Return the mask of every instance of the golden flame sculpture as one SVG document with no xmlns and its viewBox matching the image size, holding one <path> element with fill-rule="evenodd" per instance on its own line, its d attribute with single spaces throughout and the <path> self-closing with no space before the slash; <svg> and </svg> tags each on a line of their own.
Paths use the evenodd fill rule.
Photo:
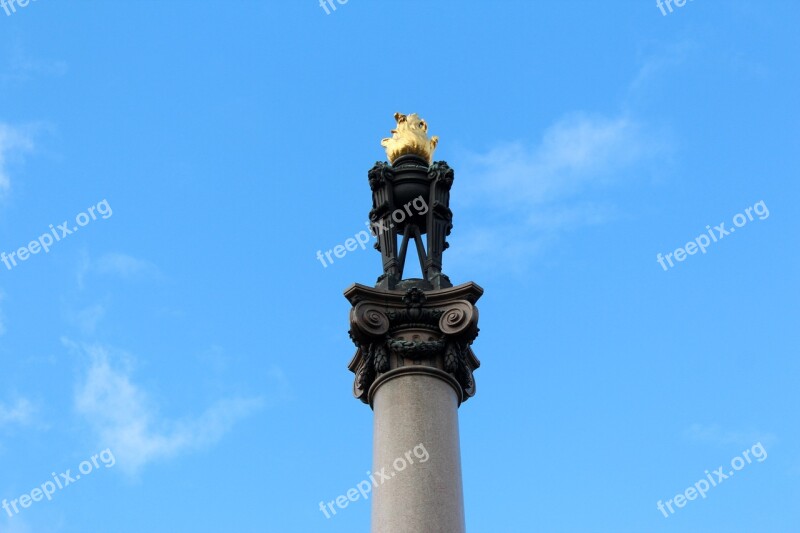
<svg viewBox="0 0 800 533">
<path fill-rule="evenodd" d="M 439 140 L 437 136 L 429 137 L 427 123 L 415 113 L 408 115 L 395 113 L 394 117 L 397 122 L 396 129 L 391 131 L 393 137 L 382 139 L 381 144 L 385 149 L 390 163 L 394 162 L 399 156 L 410 154 L 417 155 L 427 160 L 430 165 L 432 161 L 434 152 Z"/>
</svg>

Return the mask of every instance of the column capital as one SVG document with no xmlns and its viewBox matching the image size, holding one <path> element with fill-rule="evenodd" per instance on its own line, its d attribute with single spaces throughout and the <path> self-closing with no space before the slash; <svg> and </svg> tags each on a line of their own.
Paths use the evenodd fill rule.
<svg viewBox="0 0 800 533">
<path fill-rule="evenodd" d="M 472 282 L 439 290 L 422 290 L 428 285 L 422 280 L 404 280 L 393 290 L 373 288 L 358 284 L 350 286 L 344 294 L 353 307 L 350 313 L 350 336 L 357 348 L 356 352 L 348 367 L 355 375 L 353 391 L 355 397 L 366 403 L 371 403 L 375 390 L 388 380 L 415 370 L 445 380 L 453 386 L 461 403 L 474 395 L 476 390 L 472 372 L 481 365 L 470 346 L 478 334 L 478 310 L 475 304 L 483 293 L 483 288 Z"/>
</svg>

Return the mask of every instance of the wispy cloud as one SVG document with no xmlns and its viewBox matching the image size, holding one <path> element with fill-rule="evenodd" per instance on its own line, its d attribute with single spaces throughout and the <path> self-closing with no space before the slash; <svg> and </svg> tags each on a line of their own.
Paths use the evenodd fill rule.
<svg viewBox="0 0 800 533">
<path fill-rule="evenodd" d="M 219 400 L 198 416 L 175 420 L 171 420 L 160 417 L 158 408 L 146 392 L 132 380 L 132 358 L 121 354 L 113 354 L 109 348 L 99 345 L 78 345 L 65 339 L 64 344 L 88 356 L 89 362 L 85 373 L 79 381 L 75 395 L 75 409 L 93 428 L 99 441 L 98 446 L 112 448 L 122 469 L 131 474 L 136 474 L 142 467 L 151 462 L 172 457 L 184 452 L 205 448 L 213 445 L 229 432 L 235 423 L 263 406 L 263 398 L 248 398 L 238 397 Z"/>
<path fill-rule="evenodd" d="M 22 425 L 29 424 L 32 420 L 34 409 L 30 401 L 24 398 L 17 398 L 13 403 L 9 404 L 0 402 L 0 428 L 13 424 Z"/>
<path fill-rule="evenodd" d="M 128 279 L 140 276 L 157 276 L 159 272 L 156 266 L 151 262 L 121 253 L 108 253 L 98 258 L 95 268 L 98 273 L 117 275 L 123 278 Z"/>
<path fill-rule="evenodd" d="M 20 517 L 16 515 L 11 518 L 7 517 L 6 512 L 1 515 L 3 524 L 0 530 L 4 533 L 33 533 L 34 530 Z"/>
<path fill-rule="evenodd" d="M 69 321 L 77 325 L 84 334 L 92 334 L 95 332 L 97 324 L 106 316 L 106 309 L 104 305 L 98 303 L 80 310 L 68 317 Z"/>
<path fill-rule="evenodd" d="M 643 139 L 643 127 L 632 119 L 625 117 L 592 117 L 580 114 L 563 117 L 545 131 L 539 143 L 529 146 L 520 141 L 501 145 L 484 154 L 474 154 L 467 162 L 472 179 L 472 194 L 482 202 L 491 201 L 495 206 L 516 210 L 521 205 L 537 206 L 577 195 L 587 188 L 600 186 L 614 179 L 614 172 L 641 160 L 652 149 Z"/>
<path fill-rule="evenodd" d="M 0 123 L 0 197 L 6 194 L 11 187 L 11 180 L 6 168 L 8 160 L 12 157 L 33 150 L 34 145 L 30 134 L 26 128 L 18 128 L 4 123 Z"/>
<path fill-rule="evenodd" d="M 653 41 L 643 44 L 639 52 L 640 68 L 629 87 L 629 96 L 634 97 L 646 90 L 661 77 L 667 74 L 671 70 L 685 63 L 692 53 L 698 53 L 698 44 L 688 39 L 682 39 L 674 42 Z"/>
<path fill-rule="evenodd" d="M 562 232 L 592 225 L 601 224 L 619 217 L 616 206 L 596 199 L 603 191 L 645 174 L 644 165 L 663 150 L 663 144 L 641 122 L 625 115 L 609 117 L 577 113 L 565 116 L 546 129 L 538 143 L 514 142 L 499 145 L 485 153 L 466 155 L 464 168 L 460 169 L 462 189 L 459 195 L 464 211 L 480 208 L 480 216 L 465 216 L 459 220 L 480 220 L 480 225 L 466 228 L 461 233 L 469 235 L 468 242 L 460 243 L 453 251 L 454 260 L 470 261 L 491 252 L 496 257 L 498 252 L 506 262 L 519 267 L 525 259 L 547 248 Z"/>
<path fill-rule="evenodd" d="M 4 54 L 5 58 L 3 68 L 0 68 L 0 83 L 13 82 L 27 82 L 38 78 L 53 77 L 59 77 L 65 75 L 68 71 L 68 65 L 65 61 L 59 60 L 44 60 L 32 57 L 26 51 L 18 41 L 10 45 Z"/>
<path fill-rule="evenodd" d="M 78 286 L 83 290 L 87 275 L 91 273 L 107 276 L 115 276 L 127 280 L 132 280 L 141 278 L 160 279 L 164 276 L 156 265 L 152 262 L 122 253 L 115 252 L 105 254 L 96 259 L 92 259 L 88 253 L 84 253 L 78 266 L 77 277 Z"/>
<path fill-rule="evenodd" d="M 755 430 L 731 430 L 723 429 L 720 425 L 716 424 L 706 425 L 698 423 L 694 423 L 684 431 L 684 437 L 689 440 L 723 445 L 730 444 L 741 446 L 750 446 L 755 443 L 760 442 L 765 445 L 767 445 L 776 441 L 776 437 L 773 433 Z"/>
</svg>

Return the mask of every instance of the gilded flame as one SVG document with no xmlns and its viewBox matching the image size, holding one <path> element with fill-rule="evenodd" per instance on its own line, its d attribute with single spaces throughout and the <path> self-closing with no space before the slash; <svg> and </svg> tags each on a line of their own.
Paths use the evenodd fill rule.
<svg viewBox="0 0 800 533">
<path fill-rule="evenodd" d="M 413 154 L 422 157 L 431 163 L 433 159 L 433 154 L 438 143 L 438 136 L 429 137 L 427 123 L 415 113 L 406 116 L 400 113 L 394 114 L 397 124 L 396 129 L 391 131 L 392 137 L 383 139 L 381 144 L 385 149 L 390 163 L 394 162 L 398 157 L 408 154 Z"/>
</svg>

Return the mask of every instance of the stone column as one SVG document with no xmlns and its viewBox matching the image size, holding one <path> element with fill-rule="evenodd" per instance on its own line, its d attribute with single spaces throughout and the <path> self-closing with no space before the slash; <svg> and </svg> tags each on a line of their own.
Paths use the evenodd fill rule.
<svg viewBox="0 0 800 533">
<path fill-rule="evenodd" d="M 355 284 L 344 293 L 352 305 L 350 334 L 358 349 L 348 368 L 355 373 L 354 394 L 374 409 L 373 475 L 377 482 L 372 495 L 372 533 L 461 533 L 465 531 L 457 408 L 476 392 L 472 373 L 480 364 L 469 346 L 478 334 L 478 312 L 474 304 L 484 292 L 477 284 L 469 283 L 441 290 L 422 290 L 426 283 L 406 280 L 399 283 L 396 290 L 375 289 Z"/>
</svg>

